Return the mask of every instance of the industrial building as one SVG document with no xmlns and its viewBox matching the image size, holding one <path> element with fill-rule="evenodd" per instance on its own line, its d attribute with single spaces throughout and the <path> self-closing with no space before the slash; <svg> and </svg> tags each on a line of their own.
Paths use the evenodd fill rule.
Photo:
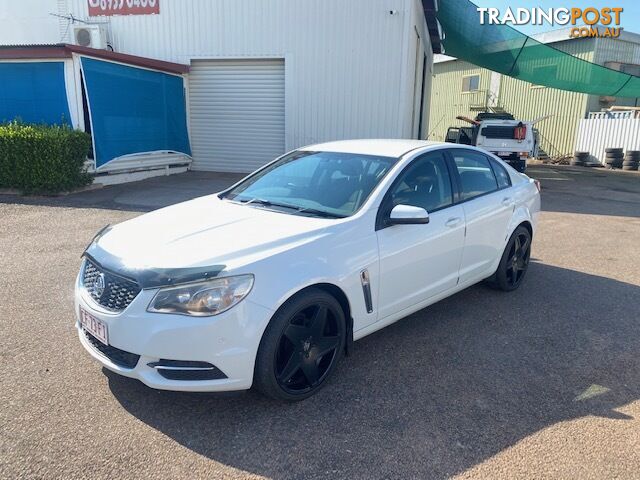
<svg viewBox="0 0 640 480">
<path fill-rule="evenodd" d="M 175 167 L 227 172 L 249 172 L 290 149 L 326 140 L 381 137 L 424 138 L 428 129 L 433 52 L 440 52 L 440 34 L 432 1 L 406 0 L 298 1 L 270 0 L 154 0 L 99 2 L 92 0 L 24 0 L 2 8 L 9 11 L 0 21 L 0 74 L 7 80 L 0 95 L 0 122 L 18 117 L 28 121 L 56 123 L 63 118 L 74 127 L 93 133 L 93 168 L 99 173 Z"/>
<path fill-rule="evenodd" d="M 506 111 L 523 120 L 532 120 L 548 115 L 552 116 L 538 124 L 541 147 L 550 157 L 571 154 L 575 150 L 577 130 L 581 119 L 587 118 L 590 112 L 596 112 L 614 105 L 629 106 L 639 106 L 639 99 L 590 95 L 532 84 L 444 55 L 436 55 L 430 108 L 428 138 L 432 140 L 444 140 L 448 126 L 461 126 L 466 124 L 455 119 L 458 114 L 473 118 L 478 112 L 487 110 Z M 532 36 L 536 40 L 584 60 L 638 76 L 640 75 L 640 35 L 623 31 L 618 38 L 570 38 L 570 29 L 563 29 Z M 534 67 L 552 78 L 556 76 L 554 70 L 559 67 L 550 60 L 543 59 Z"/>
</svg>

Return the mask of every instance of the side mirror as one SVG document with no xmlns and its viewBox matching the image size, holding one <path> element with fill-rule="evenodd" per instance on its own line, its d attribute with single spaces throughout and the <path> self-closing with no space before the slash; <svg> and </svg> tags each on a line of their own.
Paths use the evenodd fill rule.
<svg viewBox="0 0 640 480">
<path fill-rule="evenodd" d="M 424 208 L 408 205 L 396 205 L 391 211 L 389 219 L 390 224 L 395 225 L 418 224 L 425 224 L 429 223 L 429 214 Z"/>
</svg>

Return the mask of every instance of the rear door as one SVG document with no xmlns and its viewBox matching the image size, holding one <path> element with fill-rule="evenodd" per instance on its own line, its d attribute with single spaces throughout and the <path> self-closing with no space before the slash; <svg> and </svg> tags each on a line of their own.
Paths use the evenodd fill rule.
<svg viewBox="0 0 640 480">
<path fill-rule="evenodd" d="M 378 239 L 380 261 L 379 318 L 384 318 L 456 286 L 458 278 L 458 271 L 464 244 L 464 215 L 462 206 L 454 204 L 453 176 L 443 150 L 428 153 L 412 161 L 398 176 L 387 193 L 381 205 L 376 226 Z M 392 208 L 399 204 L 423 207 L 429 214 L 429 223 L 412 225 L 389 225 L 388 220 Z"/>
<path fill-rule="evenodd" d="M 460 194 L 460 199 L 464 212 L 466 223 L 466 231 L 463 254 L 459 272 L 459 284 L 473 280 L 478 281 L 491 275 L 494 265 L 502 254 L 507 239 L 508 229 L 514 209 L 515 201 L 510 191 L 510 185 L 506 171 L 498 171 L 497 177 L 488 156 L 476 151 L 463 149 L 451 149 L 449 152 Z"/>
</svg>

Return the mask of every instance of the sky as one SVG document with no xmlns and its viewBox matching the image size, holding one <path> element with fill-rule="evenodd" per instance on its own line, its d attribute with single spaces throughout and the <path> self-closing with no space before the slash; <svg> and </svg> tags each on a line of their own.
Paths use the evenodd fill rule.
<svg viewBox="0 0 640 480">
<path fill-rule="evenodd" d="M 561 7 L 570 8 L 577 7 L 582 8 L 593 7 L 599 9 L 607 7 L 621 7 L 624 9 L 621 15 L 621 26 L 627 31 L 636 33 L 640 33 L 640 0 L 584 0 L 580 1 L 576 0 L 544 0 L 534 1 L 512 0 L 470 0 L 479 7 L 494 7 L 499 9 L 502 14 L 509 6 L 514 12 L 517 7 L 526 8 L 539 7 L 544 9 Z M 539 33 L 565 27 L 561 26 L 551 26 L 547 24 L 542 26 L 522 25 L 514 25 L 515 28 L 528 35 Z"/>
</svg>

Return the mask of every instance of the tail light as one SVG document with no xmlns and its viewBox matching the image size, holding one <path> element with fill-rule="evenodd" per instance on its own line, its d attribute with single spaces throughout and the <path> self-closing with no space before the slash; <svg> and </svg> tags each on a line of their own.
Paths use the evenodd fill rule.
<svg viewBox="0 0 640 480">
<path fill-rule="evenodd" d="M 541 189 L 541 184 L 539 180 L 534 179 L 533 181 L 539 193 L 540 193 Z"/>
<path fill-rule="evenodd" d="M 526 138 L 526 134 L 527 128 L 521 121 L 514 129 L 513 138 L 519 141 L 521 141 L 525 139 Z"/>
</svg>

